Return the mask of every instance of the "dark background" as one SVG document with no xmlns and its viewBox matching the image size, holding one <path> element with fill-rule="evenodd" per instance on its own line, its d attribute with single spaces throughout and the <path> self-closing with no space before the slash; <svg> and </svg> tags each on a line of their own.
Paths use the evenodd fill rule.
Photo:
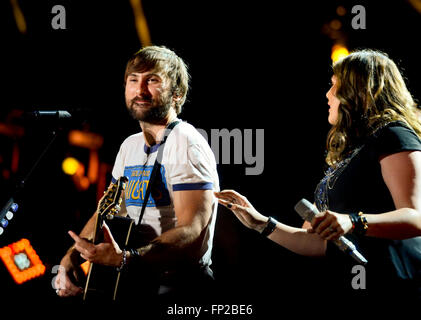
<svg viewBox="0 0 421 320">
<path fill-rule="evenodd" d="M 367 47 L 385 51 L 402 69 L 413 97 L 420 98 L 421 92 L 419 37 L 421 16 L 408 1 L 301 1 L 285 2 L 265 1 L 142 1 L 153 44 L 166 46 L 174 50 L 187 62 L 192 79 L 190 91 L 181 118 L 202 129 L 264 129 L 265 160 L 263 173 L 256 176 L 245 176 L 246 165 L 218 165 L 221 189 L 232 188 L 244 194 L 261 213 L 298 227 L 302 222 L 293 210 L 295 203 L 304 197 L 312 201 L 314 188 L 323 174 L 325 137 L 328 131 L 326 93 L 329 88 L 331 60 L 330 56 L 335 34 L 327 32 L 330 21 L 338 19 L 343 26 L 337 33 L 350 50 Z M 54 276 L 51 272 L 72 242 L 66 230 L 79 231 L 96 207 L 97 191 L 95 185 L 83 192 L 77 192 L 70 177 L 61 172 L 61 162 L 70 153 L 86 160 L 86 151 L 70 146 L 67 140 L 67 130 L 79 129 L 100 134 L 104 139 L 104 145 L 99 151 L 100 161 L 111 167 L 121 142 L 129 135 L 138 131 L 138 124 L 129 117 L 125 109 L 123 79 L 126 60 L 141 47 L 134 24 L 133 12 L 129 1 L 26 1 L 18 1 L 27 23 L 27 31 L 24 35 L 17 30 L 10 2 L 2 1 L 0 31 L 2 42 L 0 65 L 1 89 L 0 122 L 19 125 L 25 129 L 25 135 L 17 140 L 20 152 L 18 171 L 10 173 L 11 150 L 14 139 L 0 135 L 0 189 L 0 207 L 13 195 L 15 186 L 27 173 L 50 139 L 52 130 L 46 125 L 33 125 L 22 120 L 21 111 L 57 109 L 78 110 L 81 119 L 62 131 L 48 153 L 28 180 L 20 199 L 20 209 L 0 239 L 0 248 L 25 237 L 29 240 L 47 268 L 44 276 L 20 285 L 15 284 L 5 268 L 0 263 L 0 288 L 3 303 L 37 299 L 49 304 L 59 303 L 50 282 Z M 323 268 L 323 261 L 296 256 L 242 226 L 231 213 L 221 208 L 217 220 L 214 253 L 214 271 L 224 294 L 218 298 L 224 303 L 254 304 L 259 311 L 267 307 L 260 300 L 271 296 L 281 306 L 287 306 L 298 297 L 303 287 L 312 286 L 313 273 Z M 365 5 L 367 26 L 365 30 L 353 30 L 351 9 L 355 4 Z M 66 30 L 53 30 L 51 8 L 58 3 L 66 8 Z M 346 9 L 345 16 L 338 16 L 336 10 L 339 5 Z"/>
</svg>

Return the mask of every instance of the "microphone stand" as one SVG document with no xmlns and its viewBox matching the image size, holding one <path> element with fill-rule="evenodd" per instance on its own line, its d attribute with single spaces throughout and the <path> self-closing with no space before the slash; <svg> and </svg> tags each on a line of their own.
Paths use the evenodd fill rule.
<svg viewBox="0 0 421 320">
<path fill-rule="evenodd" d="M 50 149 L 52 145 L 56 139 L 62 129 L 62 128 L 58 126 L 52 130 L 52 137 L 40 155 L 32 166 L 29 171 L 23 179 L 18 182 L 14 192 L 10 198 L 3 207 L 0 212 L 0 236 L 4 233 L 4 229 L 8 226 L 9 222 L 17 211 L 19 206 L 20 205 L 16 202 L 20 194 L 23 190 L 28 180 L 41 161 L 45 156 Z"/>
</svg>

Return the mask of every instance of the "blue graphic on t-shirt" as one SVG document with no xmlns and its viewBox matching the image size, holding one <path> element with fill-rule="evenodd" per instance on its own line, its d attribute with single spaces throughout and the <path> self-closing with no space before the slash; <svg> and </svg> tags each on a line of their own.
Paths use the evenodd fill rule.
<svg viewBox="0 0 421 320">
<path fill-rule="evenodd" d="M 125 192 L 125 202 L 126 206 L 136 206 L 140 207 L 143 205 L 144 199 L 149 182 L 153 167 L 152 165 L 148 166 L 139 165 L 137 166 L 127 166 L 124 170 L 124 174 L 128 179 Z M 147 203 L 147 207 L 152 207 L 167 206 L 171 204 L 170 196 L 169 194 L 165 177 L 165 167 L 161 165 L 160 169 L 156 175 L 154 184 L 152 187 L 150 196 Z"/>
</svg>

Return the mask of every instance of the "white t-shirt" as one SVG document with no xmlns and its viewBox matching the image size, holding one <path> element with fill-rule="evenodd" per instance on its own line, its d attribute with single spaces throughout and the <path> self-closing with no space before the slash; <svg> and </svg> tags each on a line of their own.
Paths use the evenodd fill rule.
<svg viewBox="0 0 421 320">
<path fill-rule="evenodd" d="M 181 120 L 170 133 L 165 143 L 160 172 L 156 175 L 155 186 L 152 190 L 147 203 L 141 225 L 149 227 L 150 232 L 143 235 L 149 241 L 176 226 L 177 221 L 173 204 L 173 196 L 174 192 L 185 190 L 212 190 L 219 191 L 219 179 L 217 174 L 215 157 L 208 143 L 200 133 L 191 125 Z M 148 147 L 145 143 L 144 136 L 142 132 L 130 136 L 123 142 L 117 155 L 112 174 L 114 182 L 123 175 L 128 178 L 121 213 L 126 213 L 138 223 L 143 201 L 158 151 L 159 145 Z M 202 257 L 199 263 L 205 265 L 211 265 L 211 254 L 218 202 L 215 198 L 213 205 L 213 212 L 202 246 Z M 144 231 L 149 228 L 140 228 Z"/>
</svg>

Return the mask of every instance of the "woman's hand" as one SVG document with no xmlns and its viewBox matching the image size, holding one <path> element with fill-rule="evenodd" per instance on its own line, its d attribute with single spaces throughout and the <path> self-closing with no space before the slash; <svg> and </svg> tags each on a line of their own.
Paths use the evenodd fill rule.
<svg viewBox="0 0 421 320">
<path fill-rule="evenodd" d="M 322 239 L 327 240 L 336 240 L 340 237 L 352 230 L 352 223 L 350 218 L 348 214 L 342 214 L 327 210 L 317 215 L 312 219 L 311 224 L 312 228 L 306 231 L 310 233 L 315 233 L 319 234 Z"/>
<path fill-rule="evenodd" d="M 256 231 L 261 232 L 265 227 L 268 220 L 268 217 L 265 216 L 256 211 L 247 198 L 243 196 L 237 192 L 233 190 L 222 190 L 224 191 L 214 193 L 217 198 L 219 203 L 223 205 L 232 211 L 241 222 L 247 227 Z"/>
</svg>

